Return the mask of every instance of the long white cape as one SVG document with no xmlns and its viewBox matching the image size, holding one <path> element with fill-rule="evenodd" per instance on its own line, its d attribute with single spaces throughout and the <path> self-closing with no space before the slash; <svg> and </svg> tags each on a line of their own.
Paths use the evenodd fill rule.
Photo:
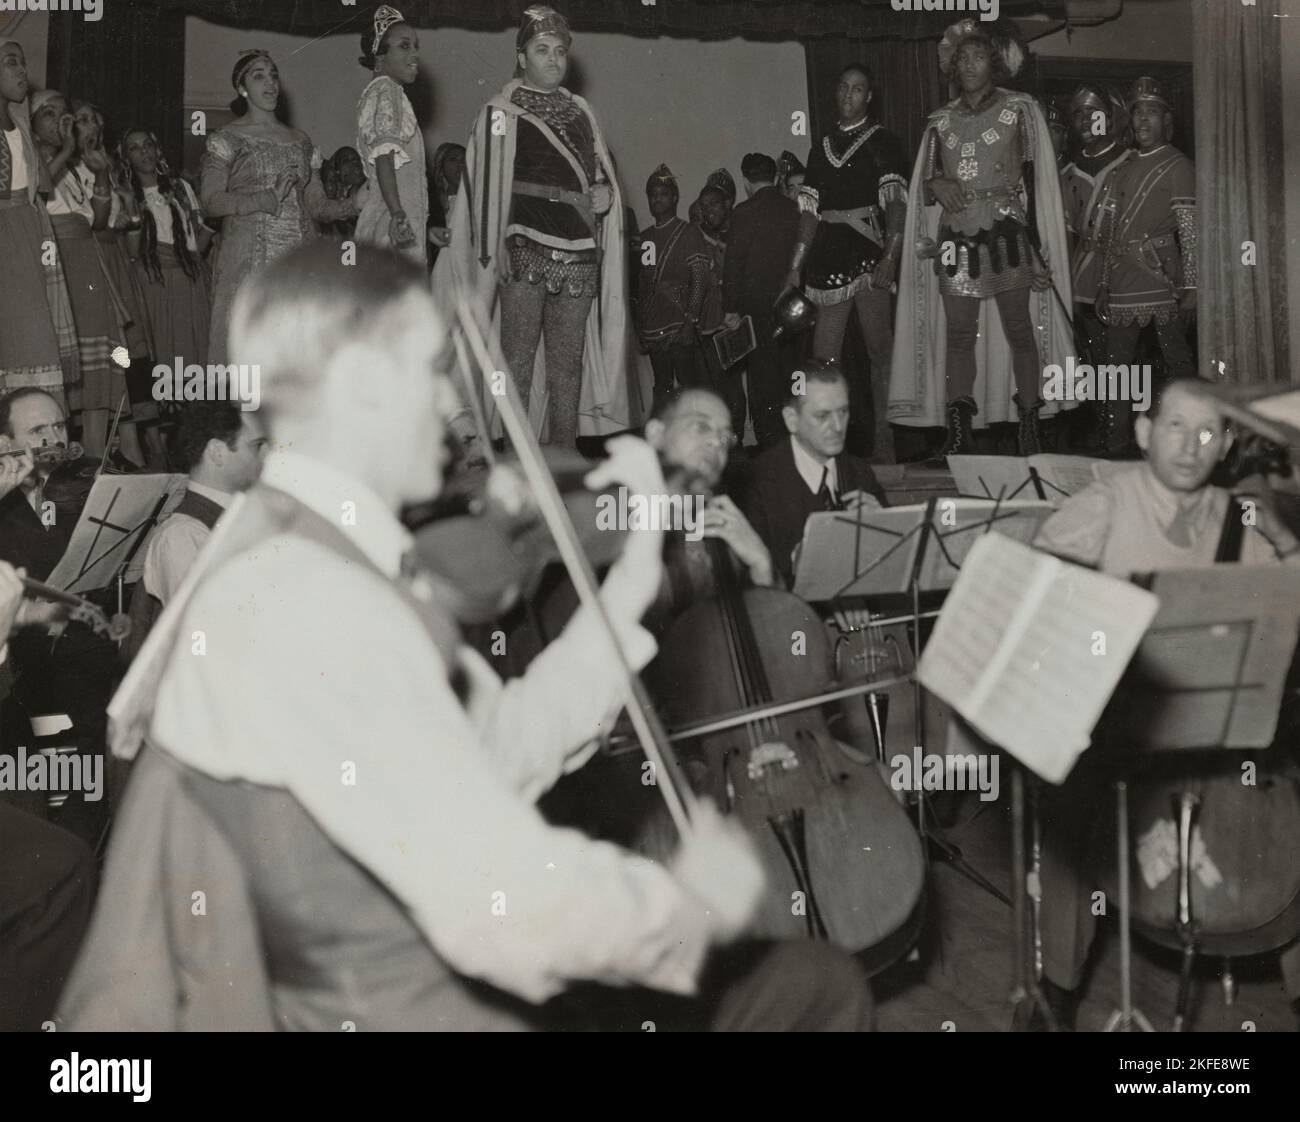
<svg viewBox="0 0 1300 1122">
<path fill-rule="evenodd" d="M 896 424 L 921 427 L 946 425 L 946 323 L 933 258 L 922 259 L 916 254 L 920 238 L 937 239 L 942 207 L 923 205 L 924 140 L 912 173 L 898 289 L 890 388 L 889 420 Z M 1035 209 L 1045 257 L 1064 306 L 1071 307 L 1070 266 L 1056 162 L 1046 122 L 1036 102 L 1027 95 L 1010 91 L 1011 102 L 1024 108 L 1035 169 Z M 1012 396 L 1016 391 L 1011 352 L 993 299 L 981 301 L 974 396 L 979 411 L 975 421 L 980 426 L 1017 419 Z M 1030 309 L 1041 365 L 1064 364 L 1076 350 L 1070 323 L 1051 291 L 1030 291 Z M 1075 402 L 1046 402 L 1042 414 L 1051 415 Z"/>
</svg>

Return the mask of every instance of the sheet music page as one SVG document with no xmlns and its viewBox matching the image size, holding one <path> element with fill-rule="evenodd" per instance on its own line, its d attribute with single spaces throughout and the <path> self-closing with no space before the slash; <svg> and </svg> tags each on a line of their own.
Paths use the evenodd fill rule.
<svg viewBox="0 0 1300 1122">
<path fill-rule="evenodd" d="M 1017 457 L 992 455 L 988 456 L 947 456 L 947 462 L 959 495 L 980 498 L 996 498 L 1037 499 L 1038 495 L 1029 479 L 1029 460 Z"/>
<path fill-rule="evenodd" d="M 1044 779 L 1058 784 L 1069 774 L 1157 610 L 1158 598 L 1134 585 L 1059 561 L 999 535 L 985 535 L 971 551 L 921 660 L 921 682 L 959 711 L 987 739 L 1005 749 Z"/>
<path fill-rule="evenodd" d="M 1048 500 L 1058 502 L 1067 496 L 1072 495 L 1092 484 L 1098 477 L 1095 465 L 1104 461 L 1090 457 L 1044 453 L 1030 457 L 1028 463 L 1036 469 L 1044 482 Z"/>
</svg>

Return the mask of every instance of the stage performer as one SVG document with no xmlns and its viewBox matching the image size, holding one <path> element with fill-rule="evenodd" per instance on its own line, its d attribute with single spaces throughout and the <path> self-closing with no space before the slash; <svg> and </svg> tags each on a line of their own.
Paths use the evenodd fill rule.
<svg viewBox="0 0 1300 1122">
<path fill-rule="evenodd" d="M 867 114 L 873 96 L 867 67 L 854 63 L 841 72 L 837 88 L 838 123 L 811 149 L 806 177 L 797 199 L 801 213 L 799 237 L 794 247 L 787 284 L 797 288 L 802 268 L 806 278 L 805 295 L 820 308 L 812 339 L 815 358 L 839 361 L 850 312 L 856 310 L 871 369 L 869 374 L 856 372 L 849 378 L 860 398 L 869 395 L 873 404 L 873 458 L 878 462 L 893 462 L 893 443 L 887 417 L 892 349 L 890 294 L 901 249 L 907 197 L 906 163 L 901 141 Z"/>
<path fill-rule="evenodd" d="M 1064 364 L 1074 348 L 1067 310 L 1071 299 L 1062 201 L 1050 133 L 1039 105 L 1032 97 L 997 85 L 1019 72 L 1026 54 L 1014 37 L 968 18 L 948 28 L 939 46 L 940 69 L 961 88 L 961 95 L 930 115 L 911 178 L 893 352 L 890 421 L 910 426 L 948 425 L 948 438 L 938 456 L 972 453 L 972 420 L 979 413 L 988 424 L 1010 420 L 1014 400 L 1020 420 L 1019 452 L 1026 456 L 1040 451 L 1039 414 L 1055 411 L 1059 403 L 1042 401 L 1042 369 L 1052 363 Z"/>
<path fill-rule="evenodd" d="M 577 436 L 613 433 L 629 427 L 623 214 L 624 210 L 612 162 L 589 104 L 563 87 L 572 36 L 565 18 L 547 6 L 529 6 L 516 40 L 519 74 L 479 112 L 467 143 L 465 170 L 450 221 L 451 245 L 440 254 L 434 273 L 434 297 L 450 323 L 457 299 L 466 297 L 499 327 L 502 356 L 519 389 L 535 432 L 549 444 L 574 446 Z M 490 385 L 483 390 L 489 418 L 495 413 Z"/>
</svg>

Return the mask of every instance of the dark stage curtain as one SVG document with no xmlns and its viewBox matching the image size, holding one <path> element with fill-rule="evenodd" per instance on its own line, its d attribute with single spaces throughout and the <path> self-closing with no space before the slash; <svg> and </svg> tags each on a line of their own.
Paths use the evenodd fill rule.
<svg viewBox="0 0 1300 1122">
<path fill-rule="evenodd" d="M 86 98 L 99 106 L 107 121 L 106 143 L 116 145 L 124 129 L 139 125 L 154 130 L 171 162 L 179 167 L 183 134 L 187 124 L 183 116 L 185 39 L 182 6 L 155 7 L 149 4 L 110 3 L 102 5 L 102 18 L 95 23 L 73 18 L 50 18 L 47 54 L 47 85 L 73 98 Z"/>
<path fill-rule="evenodd" d="M 554 5 L 568 17 L 575 30 L 611 31 L 632 34 L 676 34 L 710 38 L 750 37 L 893 36 L 938 35 L 954 18 L 951 13 L 904 13 L 893 10 L 890 0 L 656 0 L 559 0 Z M 261 0 L 152 0 L 160 7 L 203 17 L 214 22 L 275 31 L 316 34 L 362 28 L 376 5 L 360 0 L 354 8 L 341 6 L 338 0 L 300 0 L 272 3 Z M 448 26 L 489 29 L 518 26 L 523 10 L 535 0 L 407 0 L 396 5 L 417 28 Z M 1007 15 L 1045 14 L 1059 18 L 1066 16 L 1066 0 L 1001 0 L 1000 13 Z"/>
</svg>

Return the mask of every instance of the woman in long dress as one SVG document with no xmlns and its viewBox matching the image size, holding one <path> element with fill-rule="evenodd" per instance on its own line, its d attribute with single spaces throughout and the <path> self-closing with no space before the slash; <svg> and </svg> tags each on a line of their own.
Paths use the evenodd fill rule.
<svg viewBox="0 0 1300 1122">
<path fill-rule="evenodd" d="M 136 466 L 143 466 L 143 457 L 128 405 L 126 371 L 128 365 L 127 326 L 132 317 L 119 293 L 96 231 L 109 229 L 114 207 L 111 161 L 104 149 L 95 117 L 84 112 L 79 123 L 70 112 L 65 96 L 48 88 L 32 98 L 32 121 L 37 147 L 47 162 L 55 186 L 46 204 L 62 258 L 78 336 L 82 380 L 78 393 L 69 393 L 71 411 L 80 414 L 81 439 L 88 454 L 98 457 L 106 451 L 111 418 L 117 417 L 122 456 Z"/>
<path fill-rule="evenodd" d="M 27 104 L 29 86 L 23 50 L 15 40 L 0 39 L 0 393 L 27 387 L 39 388 L 64 403 L 64 388 L 80 380 L 77 336 L 59 255 L 44 252 L 54 237 L 41 197 L 53 188 L 32 136 Z"/>
<path fill-rule="evenodd" d="M 268 52 L 257 50 L 241 54 L 232 72 L 232 84 L 239 95 L 231 105 L 240 118 L 209 136 L 203 161 L 200 193 L 203 210 L 208 217 L 223 219 L 215 270 L 208 362 L 226 364 L 229 316 L 236 290 L 245 278 L 302 243 L 317 237 L 316 222 L 330 223 L 358 213 L 352 198 L 329 200 L 315 171 L 321 164 L 321 156 L 306 134 L 279 121 L 275 115 L 280 93 L 279 71 Z"/>
<path fill-rule="evenodd" d="M 396 9 L 382 4 L 374 14 L 372 28 L 362 35 L 362 64 L 376 74 L 361 95 L 358 106 L 357 149 L 364 162 L 367 179 L 375 185 L 357 221 L 356 240 L 396 249 L 425 266 L 428 210 L 428 190 L 423 137 L 411 105 L 402 87 L 413 82 L 418 73 L 419 38 Z"/>
</svg>

